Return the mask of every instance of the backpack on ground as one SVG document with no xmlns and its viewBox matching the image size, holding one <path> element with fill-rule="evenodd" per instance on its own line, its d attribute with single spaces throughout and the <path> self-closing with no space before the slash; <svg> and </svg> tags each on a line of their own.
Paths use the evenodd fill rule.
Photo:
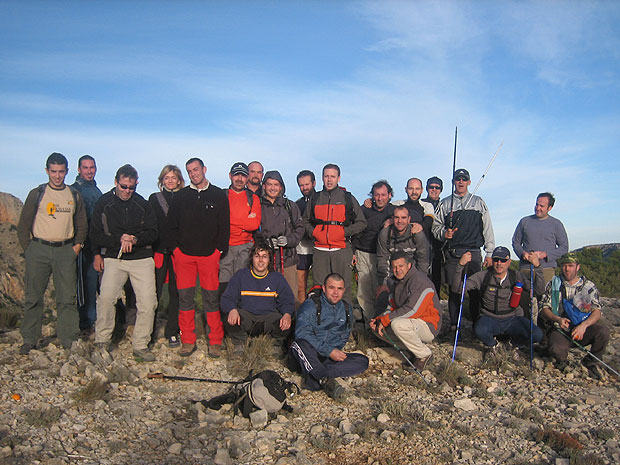
<svg viewBox="0 0 620 465">
<path fill-rule="evenodd" d="M 288 396 L 296 395 L 295 389 L 299 394 L 299 388 L 295 383 L 284 380 L 277 372 L 270 370 L 266 370 L 254 375 L 251 374 L 237 385 L 229 392 L 206 401 L 200 401 L 204 406 L 214 410 L 218 410 L 225 404 L 233 404 L 235 416 L 240 409 L 243 417 L 249 417 L 250 413 L 256 410 L 262 409 L 271 414 L 277 412 L 281 409 L 291 412 L 293 409 L 286 402 Z"/>
</svg>

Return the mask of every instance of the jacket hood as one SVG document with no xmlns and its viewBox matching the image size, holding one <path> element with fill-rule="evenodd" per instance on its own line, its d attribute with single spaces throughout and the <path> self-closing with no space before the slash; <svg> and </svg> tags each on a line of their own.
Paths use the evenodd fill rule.
<svg viewBox="0 0 620 465">
<path fill-rule="evenodd" d="M 282 189 L 282 193 L 281 191 L 280 196 L 284 196 L 285 192 L 285 185 L 282 177 L 280 173 L 276 170 L 271 170 L 273 171 L 267 171 L 264 175 L 263 182 L 263 186 L 267 179 L 273 179 L 281 183 Z"/>
</svg>

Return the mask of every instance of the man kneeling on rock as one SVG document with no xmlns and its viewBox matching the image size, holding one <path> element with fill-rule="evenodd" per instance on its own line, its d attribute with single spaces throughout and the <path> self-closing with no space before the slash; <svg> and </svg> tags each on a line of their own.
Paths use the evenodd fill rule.
<svg viewBox="0 0 620 465">
<path fill-rule="evenodd" d="M 377 333 L 380 338 L 385 339 L 384 331 L 388 333 L 391 339 L 395 338 L 409 350 L 415 357 L 413 364 L 421 373 L 432 359 L 432 352 L 426 344 L 433 340 L 441 327 L 441 316 L 439 299 L 436 294 L 434 285 L 426 275 L 412 266 L 412 258 L 405 252 L 395 252 L 390 257 L 391 269 L 395 280 L 388 279 L 389 294 L 388 302 L 384 301 L 388 293 L 383 293 L 378 300 L 377 308 L 379 315 L 372 320 L 370 324 L 371 329 Z M 402 362 L 403 370 L 414 371 L 407 362 Z"/>
<path fill-rule="evenodd" d="M 602 377 L 597 365 L 597 361 L 591 354 L 601 360 L 610 337 L 609 328 L 600 322 L 602 314 L 598 291 L 594 283 L 579 274 L 580 268 L 578 257 L 573 251 L 562 256 L 557 262 L 561 267 L 561 276 L 556 276 L 547 284 L 545 293 L 542 299 L 542 317 L 553 325 L 548 334 L 548 348 L 550 353 L 555 360 L 554 366 L 563 372 L 568 365 L 568 351 L 571 345 L 571 338 L 582 346 L 591 345 L 591 350 L 581 362 L 588 369 L 588 373 L 591 378 L 598 380 Z"/>
<path fill-rule="evenodd" d="M 304 379 L 303 387 L 312 391 L 324 390 L 331 397 L 336 400 L 343 399 L 346 388 L 339 378 L 357 375 L 366 370 L 369 362 L 366 356 L 356 353 L 345 353 L 342 349 L 349 338 L 354 320 L 350 305 L 342 300 L 345 292 L 345 280 L 339 273 L 331 273 L 325 279 L 320 296 L 307 299 L 298 309 L 295 334 L 295 340 L 289 349 L 289 369 L 303 373 Z"/>
<path fill-rule="evenodd" d="M 523 309 L 520 305 L 520 295 L 514 295 L 515 286 L 522 285 L 523 292 L 530 291 L 530 281 L 529 276 L 523 276 L 520 271 L 514 271 L 509 269 L 511 263 L 509 250 L 505 247 L 499 245 L 492 253 L 492 267 L 478 272 L 467 278 L 466 291 L 479 289 L 481 297 L 481 317 L 475 322 L 474 329 L 475 334 L 490 351 L 498 347 L 496 336 L 508 336 L 515 347 L 523 349 L 529 346 L 530 340 L 530 320 L 524 317 Z M 543 273 L 538 256 L 534 252 L 523 254 L 534 267 L 534 294 L 541 294 L 544 290 L 544 284 Z M 464 267 L 472 260 L 471 252 L 466 252 L 460 257 L 451 287 L 452 292 L 462 292 L 462 281 L 461 277 Z M 533 342 L 539 342 L 544 335 L 538 326 L 533 325 Z"/>
<path fill-rule="evenodd" d="M 294 295 L 283 274 L 269 271 L 273 260 L 272 252 L 265 242 L 257 241 L 250 251 L 250 267 L 242 269 L 235 273 L 230 280 L 226 289 L 221 298 L 221 309 L 225 316 L 224 321 L 225 334 L 233 341 L 235 353 L 239 354 L 243 352 L 245 343 L 248 337 L 263 334 L 269 334 L 273 336 L 280 353 L 285 353 L 284 345 L 291 328 L 292 317 L 294 310 Z"/>
</svg>

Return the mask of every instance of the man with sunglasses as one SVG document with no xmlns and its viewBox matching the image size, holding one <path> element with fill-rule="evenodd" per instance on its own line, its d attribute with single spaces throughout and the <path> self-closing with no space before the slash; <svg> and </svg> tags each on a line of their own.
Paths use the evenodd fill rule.
<svg viewBox="0 0 620 465">
<path fill-rule="evenodd" d="M 442 269 L 443 259 L 442 248 L 443 242 L 438 240 L 434 237 L 431 237 L 431 279 L 437 292 L 439 292 L 442 282 Z M 443 189 L 443 182 L 438 176 L 433 176 L 427 180 L 426 185 L 427 197 L 423 201 L 431 204 L 435 210 L 438 206 L 440 201 L 440 196 Z"/>
<path fill-rule="evenodd" d="M 157 302 L 155 280 L 155 269 L 152 244 L 156 241 L 158 235 L 156 215 L 147 200 L 135 192 L 138 182 L 138 174 L 135 168 L 128 164 L 119 167 L 115 177 L 115 187 L 99 199 L 95 206 L 91 222 L 90 239 L 94 250 L 99 250 L 103 259 L 103 274 L 97 306 L 97 317 L 95 329 L 95 345 L 102 350 L 108 350 L 115 324 L 116 302 L 127 280 L 130 280 L 136 296 L 137 310 L 135 326 L 132 337 L 133 353 L 136 359 L 144 361 L 154 361 L 155 357 L 148 347 L 151 336 Z"/>
<path fill-rule="evenodd" d="M 515 286 L 521 283 L 523 288 L 522 293 L 527 294 L 530 288 L 529 276 L 525 276 L 519 271 L 509 270 L 511 262 L 509 249 L 500 245 L 491 253 L 492 267 L 486 270 L 480 271 L 467 278 L 466 290 L 479 290 L 481 295 L 481 315 L 474 325 L 474 331 L 476 335 L 488 349 L 492 350 L 498 346 L 497 336 L 508 336 L 515 347 L 523 349 L 529 346 L 530 338 L 530 320 L 524 317 L 524 312 L 517 299 L 511 299 Z M 464 267 L 472 260 L 472 252 L 465 252 L 460 258 L 456 268 L 456 272 L 451 283 L 451 291 L 457 293 L 462 290 L 462 282 L 461 278 Z M 544 284 L 542 270 L 539 259 L 534 253 L 527 256 L 534 266 L 535 275 L 534 282 L 535 292 L 540 293 L 544 291 Z M 533 330 L 533 342 L 539 342 L 543 336 L 542 330 L 534 325 Z"/>
<path fill-rule="evenodd" d="M 454 186 L 454 194 L 441 200 L 436 211 L 432 231 L 436 239 L 445 242 L 444 250 L 446 263 L 445 265 L 447 282 L 451 284 L 457 272 L 457 266 L 461 257 L 467 252 L 471 252 L 471 259 L 468 265 L 468 276 L 481 270 L 482 257 L 480 251 L 480 247 L 484 246 L 486 254 L 484 264 L 486 268 L 492 265 L 491 255 L 495 247 L 493 230 L 487 205 L 481 198 L 468 192 L 468 188 L 471 183 L 469 171 L 463 169 L 459 169 L 454 172 L 453 180 Z M 450 289 L 449 296 L 450 329 L 455 331 L 459 313 L 461 292 Z M 469 293 L 469 312 L 474 323 L 478 317 L 480 299 L 477 290 Z"/>
</svg>

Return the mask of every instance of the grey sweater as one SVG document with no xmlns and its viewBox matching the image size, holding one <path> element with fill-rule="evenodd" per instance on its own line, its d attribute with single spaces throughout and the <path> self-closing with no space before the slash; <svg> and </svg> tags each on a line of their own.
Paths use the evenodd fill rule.
<svg viewBox="0 0 620 465">
<path fill-rule="evenodd" d="M 523 252 L 544 251 L 548 256 L 540 261 L 543 268 L 555 268 L 557 265 L 556 260 L 564 254 L 568 252 L 569 246 L 567 234 L 563 225 L 558 219 L 550 216 L 544 219 L 540 219 L 535 215 L 531 215 L 521 219 L 518 224 L 512 239 L 512 246 L 514 251 L 521 260 L 520 265 L 529 265 L 529 262 L 522 260 Z"/>
</svg>

